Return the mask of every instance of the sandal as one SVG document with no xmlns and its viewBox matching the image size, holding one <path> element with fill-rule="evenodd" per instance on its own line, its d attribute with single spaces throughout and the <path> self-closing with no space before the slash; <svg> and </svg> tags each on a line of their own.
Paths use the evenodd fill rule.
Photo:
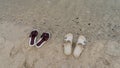
<svg viewBox="0 0 120 68">
<path fill-rule="evenodd" d="M 49 39 L 50 37 L 50 33 L 46 32 L 42 34 L 41 37 L 37 43 L 36 42 L 36 47 L 39 48 L 45 44 Z"/>
<path fill-rule="evenodd" d="M 29 38 L 29 46 L 34 46 L 34 45 L 36 41 L 36 36 L 38 35 L 38 31 L 36 30 L 34 30 L 30 33 Z"/>
<path fill-rule="evenodd" d="M 64 54 L 67 55 L 71 55 L 72 51 L 72 48 L 73 36 L 71 33 L 67 33 L 69 34 L 65 35 L 64 44 L 63 43 L 64 50 Z"/>
<path fill-rule="evenodd" d="M 76 44 L 75 48 L 73 52 L 74 57 L 77 58 L 79 57 L 84 49 L 83 45 L 84 47 L 86 40 L 86 38 L 84 36 L 80 35 Z"/>
</svg>

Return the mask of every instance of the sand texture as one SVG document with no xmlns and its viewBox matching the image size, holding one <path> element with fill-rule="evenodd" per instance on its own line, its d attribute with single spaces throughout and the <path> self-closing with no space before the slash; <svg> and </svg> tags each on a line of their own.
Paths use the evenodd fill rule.
<svg viewBox="0 0 120 68">
<path fill-rule="evenodd" d="M 0 68 L 120 68 L 120 0 L 0 0 Z M 73 44 L 74 46 L 77 40 L 77 39 L 80 34 L 84 35 L 87 39 L 87 43 L 85 47 L 85 49 L 81 55 L 78 59 L 75 59 L 73 55 L 67 56 L 64 55 L 63 50 L 63 43 L 64 35 L 70 32 L 71 32 L 74 36 Z M 28 42 L 29 35 L 32 29 L 38 29 L 39 33 L 38 39 L 42 33 L 45 32 L 50 32 L 52 35 L 51 39 L 43 46 L 40 48 L 33 47 L 29 47 Z"/>
</svg>

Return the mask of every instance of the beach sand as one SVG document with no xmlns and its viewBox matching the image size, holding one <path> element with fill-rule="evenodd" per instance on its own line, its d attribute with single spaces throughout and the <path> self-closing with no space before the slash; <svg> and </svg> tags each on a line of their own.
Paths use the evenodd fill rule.
<svg viewBox="0 0 120 68">
<path fill-rule="evenodd" d="M 120 68 L 120 0 L 0 0 L 0 68 Z M 73 33 L 74 37 L 74 41 L 73 42 L 75 47 L 75 44 L 79 35 L 84 35 L 87 39 L 87 43 L 85 47 L 85 49 L 79 58 L 77 59 L 74 58 L 73 55 L 67 56 L 64 55 L 63 50 L 63 43 L 64 35 L 68 33 L 70 32 Z M 28 45 L 29 37 L 30 32 L 34 29 L 38 29 L 39 33 L 38 39 L 42 33 L 45 32 L 50 32 L 52 35 L 50 40 L 43 46 L 41 48 L 31 47 Z"/>
</svg>

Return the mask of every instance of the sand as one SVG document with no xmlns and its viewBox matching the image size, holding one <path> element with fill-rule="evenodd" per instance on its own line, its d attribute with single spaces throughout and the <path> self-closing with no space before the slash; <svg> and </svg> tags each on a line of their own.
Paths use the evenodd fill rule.
<svg viewBox="0 0 120 68">
<path fill-rule="evenodd" d="M 0 0 L 0 68 L 120 68 L 120 0 Z M 87 39 L 87 43 L 85 47 L 85 49 L 79 58 L 77 59 L 74 58 L 73 55 L 67 56 L 66 57 L 63 53 L 63 39 L 65 34 L 70 32 L 73 33 L 74 37 L 74 46 L 77 40 L 77 39 L 80 34 L 84 35 Z M 39 33 L 38 39 L 42 33 L 45 32 L 50 32 L 52 35 L 51 39 L 43 46 L 40 48 L 33 47 L 29 47 L 28 43 L 29 33 L 34 29 L 38 29 Z"/>
</svg>

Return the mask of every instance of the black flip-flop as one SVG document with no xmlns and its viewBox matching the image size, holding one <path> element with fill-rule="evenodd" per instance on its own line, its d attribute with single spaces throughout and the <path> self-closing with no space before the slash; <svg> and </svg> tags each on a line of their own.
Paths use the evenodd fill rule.
<svg viewBox="0 0 120 68">
<path fill-rule="evenodd" d="M 38 31 L 36 30 L 34 30 L 30 33 L 29 38 L 29 46 L 34 46 L 36 42 L 36 36 L 38 35 Z"/>
<path fill-rule="evenodd" d="M 39 48 L 45 44 L 46 42 L 47 41 L 48 41 L 50 37 L 50 33 L 46 32 L 42 34 L 41 37 L 36 44 L 36 47 Z"/>
</svg>

